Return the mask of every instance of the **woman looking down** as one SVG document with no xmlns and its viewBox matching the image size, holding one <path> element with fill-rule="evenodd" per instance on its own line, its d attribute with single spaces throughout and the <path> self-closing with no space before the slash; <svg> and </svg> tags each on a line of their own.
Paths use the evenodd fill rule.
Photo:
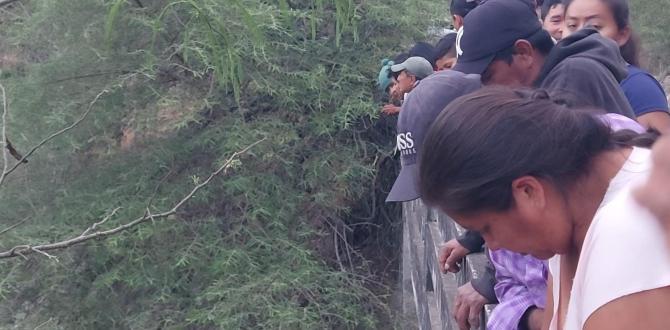
<svg viewBox="0 0 670 330">
<path fill-rule="evenodd" d="M 420 169 L 420 188 L 423 201 L 439 208 L 464 227 L 481 233 L 492 250 L 502 248 L 549 261 L 550 273 L 547 306 L 551 329 L 667 329 L 670 319 L 670 258 L 659 222 L 633 199 L 631 191 L 648 177 L 651 161 L 649 147 L 655 136 L 624 130 L 613 132 L 608 124 L 589 110 L 569 109 L 550 100 L 546 92 L 491 88 L 478 91 L 455 100 L 440 114 L 425 138 Z"/>
</svg>

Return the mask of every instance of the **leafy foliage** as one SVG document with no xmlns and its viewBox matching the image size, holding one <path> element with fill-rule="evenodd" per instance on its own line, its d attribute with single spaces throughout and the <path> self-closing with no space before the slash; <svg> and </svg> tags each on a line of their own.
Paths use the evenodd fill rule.
<svg viewBox="0 0 670 330">
<path fill-rule="evenodd" d="M 10 105 L 9 136 L 20 151 L 78 117 L 97 93 L 104 89 L 111 91 L 96 104 L 92 117 L 71 133 L 50 143 L 2 187 L 0 216 L 5 227 L 27 217 L 29 222 L 0 237 L 3 248 L 24 243 L 40 243 L 78 234 L 117 207 L 123 207 L 106 225 L 110 227 L 142 214 L 148 206 L 154 211 L 167 209 L 230 154 L 263 137 L 269 139 L 242 158 L 226 178 L 216 180 L 175 217 L 57 254 L 59 263 L 36 257 L 3 261 L 0 279 L 2 327 L 63 329 L 366 328 L 391 327 L 387 285 L 377 264 L 393 256 L 398 209 L 383 205 L 384 192 L 395 175 L 396 160 L 392 158 L 394 121 L 377 117 L 379 104 L 374 85 L 379 59 L 390 56 L 444 24 L 448 15 L 447 2 L 399 0 L 153 0 L 21 0 L 0 13 L 0 78 L 8 90 Z M 654 1 L 634 1 L 639 30 L 660 59 L 667 58 L 666 34 Z"/>
<path fill-rule="evenodd" d="M 670 2 L 666 1 L 634 0 L 629 0 L 632 12 L 631 15 L 635 31 L 640 34 L 643 40 L 643 47 L 649 60 L 649 69 L 656 74 L 667 75 L 670 64 L 667 57 L 670 53 L 670 39 L 668 36 L 668 31 L 666 27 L 670 24 Z"/>
</svg>

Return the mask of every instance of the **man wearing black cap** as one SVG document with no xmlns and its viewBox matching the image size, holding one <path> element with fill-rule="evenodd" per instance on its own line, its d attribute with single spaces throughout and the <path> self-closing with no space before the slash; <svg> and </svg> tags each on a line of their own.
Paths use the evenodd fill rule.
<svg viewBox="0 0 670 330">
<path fill-rule="evenodd" d="M 525 0 L 488 0 L 472 10 L 464 20 L 464 26 L 457 40 L 459 58 L 454 69 L 466 73 L 482 74 L 482 83 L 515 86 L 539 87 L 569 97 L 573 106 L 592 106 L 604 109 L 608 112 L 621 114 L 634 119 L 635 117 L 627 100 L 618 83 L 627 76 L 626 64 L 620 54 L 617 44 L 603 37 L 595 29 L 583 29 L 562 40 L 555 47 L 549 34 L 545 31 L 533 11 Z"/>
</svg>

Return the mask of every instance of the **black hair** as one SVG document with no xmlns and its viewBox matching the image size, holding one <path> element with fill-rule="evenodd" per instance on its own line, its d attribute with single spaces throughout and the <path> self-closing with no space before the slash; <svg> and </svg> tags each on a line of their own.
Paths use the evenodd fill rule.
<svg viewBox="0 0 670 330">
<path fill-rule="evenodd" d="M 410 57 L 408 53 L 402 52 L 404 53 L 400 53 L 393 58 L 393 62 L 396 64 L 399 64 L 404 62 Z M 388 78 L 395 77 L 392 71 L 389 68 L 388 73 Z M 390 89 L 390 84 L 389 87 Z"/>
<path fill-rule="evenodd" d="M 425 59 L 430 63 L 432 67 L 435 67 L 435 63 L 436 59 L 434 57 L 434 47 L 430 44 L 426 42 L 418 42 L 409 50 L 409 57 L 413 57 L 417 56 Z"/>
<path fill-rule="evenodd" d="M 543 22 L 551 9 L 558 5 L 562 5 L 563 4 L 563 0 L 545 0 L 541 7 L 541 19 Z"/>
<path fill-rule="evenodd" d="M 451 0 L 450 5 L 450 13 L 453 15 L 457 15 L 465 18 L 469 12 L 479 5 L 482 0 Z"/>
<path fill-rule="evenodd" d="M 548 55 L 555 45 L 551 35 L 545 29 L 541 29 L 529 37 L 525 38 L 520 38 L 520 40 L 526 40 L 544 56 Z M 511 46 L 496 53 L 492 61 L 502 60 L 509 64 L 513 63 L 513 56 L 517 52 L 514 44 Z M 489 72 L 487 68 L 481 75 L 481 80 L 485 83 L 489 78 Z"/>
<path fill-rule="evenodd" d="M 636 66 L 640 66 L 640 54 L 641 42 L 639 36 L 634 32 L 633 27 L 630 21 L 630 8 L 627 0 L 599 0 L 609 8 L 619 29 L 623 29 L 627 28 L 631 30 L 631 35 L 628 41 L 624 45 L 620 46 L 621 56 L 630 64 Z M 566 12 L 572 1 L 574 0 L 563 0 Z"/>
<path fill-rule="evenodd" d="M 404 53 L 400 53 L 393 58 L 394 63 L 397 64 L 402 63 L 410 57 L 411 56 L 407 53 L 403 52 Z"/>
<path fill-rule="evenodd" d="M 428 205 L 437 205 L 448 213 L 469 214 L 481 211 L 504 211 L 512 206 L 512 182 L 519 177 L 530 175 L 544 179 L 552 183 L 561 191 L 567 191 L 580 179 L 589 172 L 593 158 L 603 152 L 631 146 L 650 145 L 657 138 L 652 133 L 637 134 L 629 130 L 613 132 L 607 123 L 595 116 L 591 109 L 568 109 L 565 105 L 554 102 L 547 92 L 496 87 L 488 87 L 457 99 L 450 103 L 431 126 L 424 140 L 419 172 L 419 187 L 422 198 Z"/>
<path fill-rule="evenodd" d="M 445 36 L 439 40 L 434 49 L 435 51 L 433 56 L 436 61 L 445 56 L 449 55 L 452 57 L 456 57 L 456 46 L 455 48 L 457 35 L 456 33 L 450 33 Z"/>
</svg>

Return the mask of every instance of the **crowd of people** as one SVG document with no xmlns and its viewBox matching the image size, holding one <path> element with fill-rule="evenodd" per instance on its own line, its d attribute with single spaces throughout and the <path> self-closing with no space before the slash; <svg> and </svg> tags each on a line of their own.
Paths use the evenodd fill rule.
<svg viewBox="0 0 670 330">
<path fill-rule="evenodd" d="M 640 66 L 640 40 L 632 28 L 628 0 L 451 0 L 450 8 L 454 28 L 434 46 L 419 42 L 409 51 L 383 62 L 378 81 L 380 89 L 389 95 L 389 103 L 381 110 L 388 115 L 398 115 L 396 142 L 402 167 L 386 201 L 401 202 L 421 198 L 425 204 L 440 209 L 468 230 L 462 237 L 443 243 L 439 258 L 444 272 L 458 272 L 463 256 L 486 248 L 490 263 L 479 278 L 458 289 L 453 314 L 461 330 L 478 326 L 483 305 L 497 303 L 488 321 L 487 329 L 670 329 L 670 228 L 670 133 L 670 116 L 667 96 L 656 78 Z"/>
</svg>

